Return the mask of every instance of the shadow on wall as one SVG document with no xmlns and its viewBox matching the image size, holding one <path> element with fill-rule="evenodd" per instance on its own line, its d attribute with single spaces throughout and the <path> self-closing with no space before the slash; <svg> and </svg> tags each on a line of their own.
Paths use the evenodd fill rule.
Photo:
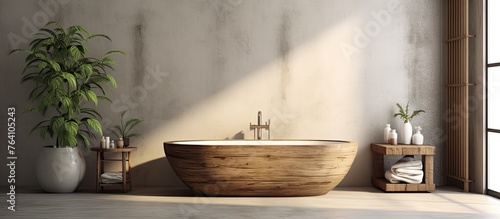
<svg viewBox="0 0 500 219">
<path fill-rule="evenodd" d="M 133 185 L 142 186 L 157 186 L 161 187 L 167 185 L 184 185 L 180 179 L 177 176 L 171 167 L 166 157 L 163 153 L 161 158 L 155 159 L 132 167 L 132 173 Z M 240 140 L 244 139 L 244 135 L 241 130 L 233 136 L 230 140 Z"/>
<path fill-rule="evenodd" d="M 110 35 L 130 55 L 118 66 L 125 73 L 117 79 L 121 85 L 112 97 L 113 103 L 109 110 L 115 114 L 124 108 L 132 108 L 135 115 L 148 122 L 143 125 L 146 133 L 163 125 L 192 111 L 215 96 L 222 93 L 228 105 L 241 106 L 236 97 L 247 96 L 249 87 L 259 87 L 267 90 L 268 96 L 278 99 L 271 101 L 273 106 L 282 111 L 287 108 L 287 101 L 303 98 L 292 95 L 295 82 L 306 76 L 299 70 L 292 67 L 298 63 L 290 56 L 296 48 L 307 43 L 346 20 L 349 16 L 340 12 L 339 3 L 319 2 L 318 5 L 298 2 L 266 2 L 266 6 L 257 11 L 251 10 L 257 3 L 237 1 L 210 1 L 206 3 L 184 1 L 171 4 L 166 2 L 140 3 L 140 7 L 132 9 L 126 8 L 131 16 L 123 18 L 130 21 L 117 26 L 105 23 L 98 17 L 90 18 L 84 22 L 98 30 L 108 27 L 114 31 Z M 270 69 L 266 79 L 245 84 L 245 89 L 236 89 L 233 95 L 227 95 L 222 91 L 251 77 L 262 68 L 275 63 L 280 63 Z M 89 3 L 67 5 L 75 11 L 82 14 L 73 15 L 68 19 L 77 21 L 96 6 Z M 312 91 L 311 96 L 317 96 L 318 102 L 325 101 L 328 97 Z M 338 52 L 337 41 L 331 40 L 327 46 Z M 245 99 L 246 104 L 262 105 L 259 100 Z M 160 8 L 171 8 L 174 12 L 170 13 L 158 12 Z M 303 82 L 320 83 L 323 77 L 309 77 L 317 80 Z M 308 57 L 312 63 L 318 62 L 316 56 Z M 190 13 L 189 8 L 196 11 L 197 17 Z M 120 16 L 111 11 L 108 16 Z M 342 64 L 345 60 L 332 60 Z M 348 10 L 357 13 L 356 8 Z M 324 16 L 318 17 L 318 12 Z"/>
</svg>

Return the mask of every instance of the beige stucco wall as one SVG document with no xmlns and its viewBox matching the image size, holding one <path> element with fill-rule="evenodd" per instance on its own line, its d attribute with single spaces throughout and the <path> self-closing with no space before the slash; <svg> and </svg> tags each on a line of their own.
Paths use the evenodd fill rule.
<svg viewBox="0 0 500 219">
<path fill-rule="evenodd" d="M 131 116 L 138 117 L 146 121 L 138 127 L 143 136 L 132 141 L 140 149 L 132 155 L 134 186 L 182 186 L 165 159 L 162 142 L 171 140 L 192 139 L 223 139 L 242 135 L 248 139 L 253 137 L 248 124 L 256 122 L 257 111 L 262 111 L 264 119 L 271 119 L 271 137 L 289 139 L 347 139 L 359 142 L 358 155 L 342 186 L 370 186 L 371 164 L 370 142 L 382 142 L 382 131 L 387 122 L 398 128 L 401 122 L 392 117 L 396 102 L 403 103 L 409 100 L 414 108 L 424 109 L 427 113 L 413 120 L 412 124 L 422 126 L 426 143 L 438 146 L 435 171 L 437 184 L 441 183 L 442 129 L 440 120 L 442 112 L 441 81 L 442 11 L 441 2 L 432 0 L 404 1 L 374 0 L 370 1 L 234 0 L 147 1 L 121 0 L 9 1 L 0 0 L 0 70 L 2 74 L 1 121 L 5 121 L 7 107 L 14 106 L 20 112 L 28 106 L 27 96 L 31 87 L 19 84 L 24 57 L 17 55 L 7 56 L 10 49 L 27 47 L 23 40 L 30 40 L 31 27 L 52 17 L 66 26 L 76 24 L 83 25 L 93 33 L 104 33 L 112 38 L 114 42 L 96 41 L 90 45 L 91 53 L 96 56 L 107 50 L 118 49 L 126 52 L 128 56 L 116 56 L 117 67 L 114 74 L 119 84 L 119 89 L 109 89 L 109 96 L 115 103 L 100 103 L 99 109 L 104 118 L 105 127 L 117 122 L 120 109 L 131 108 Z M 34 168 L 37 155 L 50 140 L 41 141 L 36 134 L 28 136 L 28 132 L 39 118 L 37 114 L 17 114 L 17 151 L 19 159 L 17 166 L 17 186 L 37 186 Z M 87 173 L 83 186 L 94 186 L 95 154 L 84 149 L 87 162 Z M 0 185 L 6 185 L 6 171 L 0 171 Z M 6 158 L 6 150 L 1 149 L 0 160 Z M 0 133 L 6 133 L 6 125 L 0 124 Z M 40 5 L 55 3 L 47 8 Z"/>
</svg>

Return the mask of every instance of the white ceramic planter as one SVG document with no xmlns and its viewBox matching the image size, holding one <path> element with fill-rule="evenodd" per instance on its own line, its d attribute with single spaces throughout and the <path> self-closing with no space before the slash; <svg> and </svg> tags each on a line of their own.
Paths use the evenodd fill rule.
<svg viewBox="0 0 500 219">
<path fill-rule="evenodd" d="M 38 159 L 36 168 L 37 176 L 40 185 L 46 192 L 63 193 L 67 193 L 74 192 L 81 183 L 85 174 L 86 166 L 84 157 L 78 148 L 56 148 L 49 146 L 43 148 L 43 150 Z"/>
</svg>

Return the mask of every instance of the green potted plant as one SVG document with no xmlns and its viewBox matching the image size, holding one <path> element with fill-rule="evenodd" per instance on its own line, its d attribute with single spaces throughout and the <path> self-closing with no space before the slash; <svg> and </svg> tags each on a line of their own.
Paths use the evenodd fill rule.
<svg viewBox="0 0 500 219">
<path fill-rule="evenodd" d="M 38 111 L 44 118 L 32 128 L 31 133 L 38 129 L 42 140 L 47 136 L 55 140 L 55 145 L 45 147 L 39 157 L 37 163 L 37 174 L 40 185 L 46 192 L 73 192 L 82 181 L 85 171 L 85 161 L 77 146 L 82 144 L 86 146 L 90 146 L 90 139 L 95 139 L 96 133 L 102 136 L 102 130 L 100 122 L 101 116 L 95 109 L 100 100 L 108 100 L 103 85 L 108 83 L 117 88 L 114 77 L 106 72 L 112 68 L 113 61 L 109 56 L 115 53 L 124 53 L 120 51 L 110 51 L 104 54 L 102 58 L 88 57 L 87 41 L 98 38 L 111 39 L 107 36 L 102 34 L 91 35 L 83 26 L 71 26 L 65 29 L 55 21 L 50 21 L 36 33 L 37 38 L 31 41 L 28 49 L 14 49 L 9 53 L 22 52 L 27 54 L 21 83 L 29 83 L 34 87 L 29 96 L 29 100 L 35 105 L 27 111 Z"/>
<path fill-rule="evenodd" d="M 111 129 L 111 130 L 118 138 L 122 138 L 124 142 L 124 146 L 127 147 L 130 143 L 130 138 L 140 136 L 140 134 L 136 133 L 130 133 L 131 129 L 132 129 L 137 125 L 142 122 L 142 120 L 135 118 L 130 119 L 126 121 L 125 120 L 125 114 L 130 110 L 128 109 L 123 111 L 120 114 L 120 124 L 118 125 L 114 125 Z"/>
<path fill-rule="evenodd" d="M 398 112 L 394 114 L 394 118 L 399 116 L 404 122 L 403 129 L 401 135 L 401 137 L 403 144 L 409 144 L 411 143 L 412 133 L 412 126 L 410 122 L 413 118 L 417 116 L 421 113 L 425 113 L 425 111 L 423 110 L 416 110 L 411 113 L 409 111 L 409 101 L 408 101 L 405 108 L 403 108 L 399 103 L 395 103 L 398 108 Z"/>
</svg>

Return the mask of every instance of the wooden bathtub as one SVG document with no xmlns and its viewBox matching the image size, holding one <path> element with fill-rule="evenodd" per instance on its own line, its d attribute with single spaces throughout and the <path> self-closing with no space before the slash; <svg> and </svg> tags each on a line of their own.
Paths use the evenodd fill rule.
<svg viewBox="0 0 500 219">
<path fill-rule="evenodd" d="M 176 141 L 164 143 L 164 150 L 170 164 L 177 175 L 190 189 L 208 196 L 310 196 L 326 194 L 341 182 L 349 170 L 357 152 L 357 142 L 324 140 L 208 140 L 206 141 Z"/>
</svg>

